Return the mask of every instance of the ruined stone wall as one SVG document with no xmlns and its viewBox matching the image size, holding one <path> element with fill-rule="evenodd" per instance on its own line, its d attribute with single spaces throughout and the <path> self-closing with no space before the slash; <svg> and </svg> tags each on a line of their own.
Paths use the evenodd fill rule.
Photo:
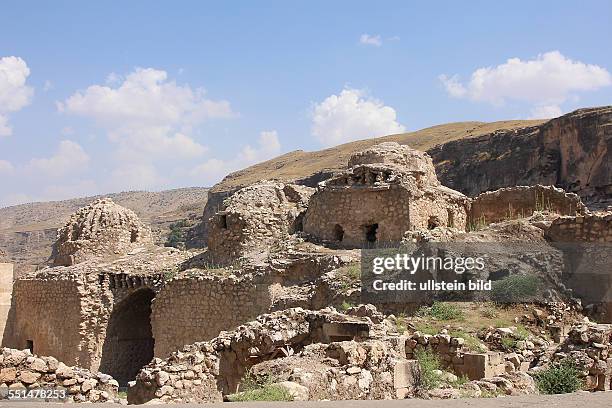
<svg viewBox="0 0 612 408">
<path fill-rule="evenodd" d="M 253 254 L 257 255 L 282 242 L 291 234 L 301 229 L 301 218 L 310 197 L 314 189 L 302 186 L 290 185 L 268 181 L 262 182 L 243 188 L 224 201 L 224 210 L 218 212 L 210 219 L 208 241 L 209 254 L 212 263 L 228 264 L 242 257 L 247 257 Z"/>
<path fill-rule="evenodd" d="M 12 316 L 10 316 L 13 285 L 13 264 L 7 263 L 0 263 L 0 344 L 5 343 L 5 335 L 8 341 L 9 334 L 11 334 L 13 329 L 10 325 L 11 325 Z M 7 325 L 11 333 L 7 333 Z"/>
<path fill-rule="evenodd" d="M 13 338 L 8 346 L 20 349 L 33 348 L 33 353 L 52 356 L 71 365 L 75 365 L 79 363 L 80 352 L 81 296 L 78 283 L 71 279 L 44 280 L 28 279 L 18 279 L 14 285 L 15 327 Z"/>
<path fill-rule="evenodd" d="M 504 220 L 530 216 L 536 211 L 549 211 L 564 215 L 574 215 L 578 213 L 584 213 L 586 209 L 579 196 L 573 193 L 567 193 L 562 189 L 551 186 L 537 185 L 533 186 L 524 186 L 510 187 L 483 193 L 472 199 L 470 217 L 471 222 L 483 222 L 490 223 Z"/>
<path fill-rule="evenodd" d="M 430 229 L 436 226 L 453 226 L 460 229 L 465 229 L 467 216 L 467 200 L 461 195 L 456 197 L 439 188 L 416 197 L 401 185 L 392 185 L 385 189 L 324 189 L 314 194 L 304 220 L 304 232 L 320 239 L 348 247 L 359 247 L 368 244 L 368 233 L 375 227 L 375 241 L 381 243 L 399 243 L 406 231 L 416 229 Z"/>
<path fill-rule="evenodd" d="M 346 247 L 359 247 L 368 242 L 368 232 L 373 233 L 374 241 L 385 242 L 400 242 L 404 232 L 410 228 L 410 193 L 397 184 L 380 190 L 374 189 L 327 189 L 321 190 L 314 194 L 310 201 L 309 208 L 304 219 L 304 232 L 323 240 L 333 242 Z"/>
<path fill-rule="evenodd" d="M 155 344 L 155 356 L 165 357 L 171 352 L 193 342 L 209 340 L 217 336 L 221 330 L 229 330 L 262 314 L 268 312 L 271 304 L 268 284 L 256 284 L 249 280 L 240 280 L 231 278 L 223 279 L 208 277 L 195 278 L 179 278 L 168 282 L 153 301 L 151 322 Z"/>
<path fill-rule="evenodd" d="M 594 213 L 576 216 L 566 216 L 557 218 L 546 232 L 546 237 L 552 241 L 563 242 L 612 242 L 612 211 L 605 213 Z"/>
<path fill-rule="evenodd" d="M 468 199 L 462 195 L 456 195 L 451 192 L 446 192 L 445 190 L 453 191 L 443 187 L 439 187 L 433 190 L 437 193 L 426 192 L 423 196 L 410 200 L 410 230 L 419 230 L 432 229 L 438 226 L 446 226 L 456 228 L 461 230 L 465 230 L 467 223 L 468 213 L 467 215 Z"/>
</svg>

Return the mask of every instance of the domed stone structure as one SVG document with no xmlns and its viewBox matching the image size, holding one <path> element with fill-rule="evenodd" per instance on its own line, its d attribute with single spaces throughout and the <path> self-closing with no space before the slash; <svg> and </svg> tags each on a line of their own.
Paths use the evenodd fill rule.
<svg viewBox="0 0 612 408">
<path fill-rule="evenodd" d="M 347 170 L 321 183 L 310 201 L 303 220 L 303 229 L 310 237 L 342 247 L 350 248 L 400 243 L 406 231 L 432 229 L 438 226 L 448 226 L 465 230 L 470 199 L 458 192 L 442 186 L 437 178 L 432 159 L 428 154 L 394 142 L 389 142 L 376 145 L 353 155 L 349 160 Z"/>
<path fill-rule="evenodd" d="M 135 249 L 152 243 L 152 237 L 150 229 L 142 223 L 134 212 L 116 204 L 109 198 L 104 198 L 95 201 L 89 205 L 80 209 L 72 215 L 67 223 L 58 230 L 58 235 L 51 258 L 53 265 L 58 266 L 68 266 L 79 263 L 92 258 L 103 258 L 126 254 Z"/>
</svg>

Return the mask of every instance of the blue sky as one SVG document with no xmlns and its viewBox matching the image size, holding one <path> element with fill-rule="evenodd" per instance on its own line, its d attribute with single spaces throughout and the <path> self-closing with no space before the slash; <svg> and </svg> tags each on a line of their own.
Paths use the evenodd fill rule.
<svg viewBox="0 0 612 408">
<path fill-rule="evenodd" d="M 0 18 L 0 206 L 133 189 L 155 190 L 194 185 L 210 186 L 228 172 L 294 149 L 314 150 L 347 141 L 464 120 L 490 121 L 508 119 L 557 116 L 579 107 L 612 104 L 611 3 L 606 1 L 416 2 L 315 1 L 301 2 L 271 1 L 203 1 L 55 2 L 5 1 Z"/>
</svg>

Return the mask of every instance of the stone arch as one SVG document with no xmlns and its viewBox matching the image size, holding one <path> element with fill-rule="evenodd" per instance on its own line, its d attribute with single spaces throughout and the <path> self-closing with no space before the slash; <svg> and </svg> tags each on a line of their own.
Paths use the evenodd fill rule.
<svg viewBox="0 0 612 408">
<path fill-rule="evenodd" d="M 152 360 L 154 353 L 154 341 L 151 324 L 151 303 L 156 294 L 151 288 L 143 288 L 135 291 L 129 295 L 114 307 L 109 320 L 103 345 L 99 371 L 112 375 L 118 381 L 121 386 L 126 386 L 128 381 L 134 380 L 136 375 L 141 368 Z"/>
</svg>

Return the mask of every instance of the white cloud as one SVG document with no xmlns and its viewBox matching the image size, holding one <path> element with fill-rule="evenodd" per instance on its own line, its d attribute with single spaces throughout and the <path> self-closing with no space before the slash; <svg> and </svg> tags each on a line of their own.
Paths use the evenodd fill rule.
<svg viewBox="0 0 612 408">
<path fill-rule="evenodd" d="M 461 83 L 457 75 L 450 76 L 443 75 L 439 77 L 449 95 L 456 98 L 465 98 L 475 101 L 487 102 L 499 106 L 510 100 L 529 103 L 535 105 L 534 113 L 548 115 L 562 113 L 559 105 L 578 92 L 595 90 L 612 84 L 612 75 L 604 68 L 597 65 L 588 64 L 567 58 L 558 51 L 552 51 L 539 55 L 534 59 L 524 61 L 518 58 L 510 58 L 506 62 L 495 67 L 485 67 L 474 70 L 468 83 Z"/>
<path fill-rule="evenodd" d="M 27 167 L 28 172 L 36 176 L 50 177 L 55 177 L 64 176 L 72 172 L 76 172 L 81 171 L 86 168 L 89 162 L 90 158 L 80 145 L 70 140 L 61 141 L 57 150 L 51 157 L 45 158 L 37 158 L 31 159 Z"/>
<path fill-rule="evenodd" d="M 528 119 L 547 119 L 559 117 L 563 114 L 561 107 L 557 105 L 542 105 L 534 107 L 531 111 L 531 115 Z"/>
<path fill-rule="evenodd" d="M 20 110 L 31 102 L 33 93 L 33 89 L 25 84 L 30 72 L 30 71 L 25 61 L 19 57 L 9 56 L 0 58 L 0 136 L 8 136 L 12 134 L 12 130 L 8 123 L 8 114 Z"/>
<path fill-rule="evenodd" d="M 365 45 L 375 46 L 378 47 L 382 46 L 382 40 L 380 35 L 370 35 L 366 33 L 361 35 L 359 40 L 360 44 Z"/>
<path fill-rule="evenodd" d="M 53 89 L 54 87 L 53 83 L 49 80 L 45 80 L 43 87 L 43 91 L 47 92 Z"/>
<path fill-rule="evenodd" d="M 193 89 L 188 85 L 178 85 L 175 81 L 169 80 L 166 72 L 161 70 L 138 68 L 124 78 L 112 73 L 108 77 L 105 85 L 92 85 L 85 90 L 77 92 L 62 103 L 58 103 L 58 109 L 62 112 L 66 112 L 90 118 L 107 131 L 111 140 L 119 144 L 123 158 L 147 155 L 159 155 L 169 158 L 189 158 L 203 154 L 206 148 L 188 135 L 193 127 L 210 118 L 227 118 L 235 116 L 228 102 L 223 100 L 217 101 L 205 98 L 205 92 L 202 88 Z"/>
<path fill-rule="evenodd" d="M 332 95 L 314 106 L 312 117 L 312 135 L 324 145 L 331 146 L 350 141 L 404 132 L 406 127 L 397 122 L 396 112 L 392 107 L 384 105 L 382 101 L 367 96 L 364 91 L 355 89 L 345 89 L 338 95 Z"/>
<path fill-rule="evenodd" d="M 0 174 L 5 174 L 5 175 L 13 172 L 14 168 L 12 164 L 9 161 L 5 160 L 0 160 Z"/>
<path fill-rule="evenodd" d="M 279 141 L 277 131 L 273 130 L 271 131 L 262 131 L 259 136 L 257 147 L 247 145 L 242 148 L 234 158 L 226 161 L 215 158 L 212 158 L 197 166 L 191 170 L 191 176 L 208 186 L 220 180 L 229 173 L 272 158 L 278 156 L 281 152 L 281 145 Z"/>
</svg>

